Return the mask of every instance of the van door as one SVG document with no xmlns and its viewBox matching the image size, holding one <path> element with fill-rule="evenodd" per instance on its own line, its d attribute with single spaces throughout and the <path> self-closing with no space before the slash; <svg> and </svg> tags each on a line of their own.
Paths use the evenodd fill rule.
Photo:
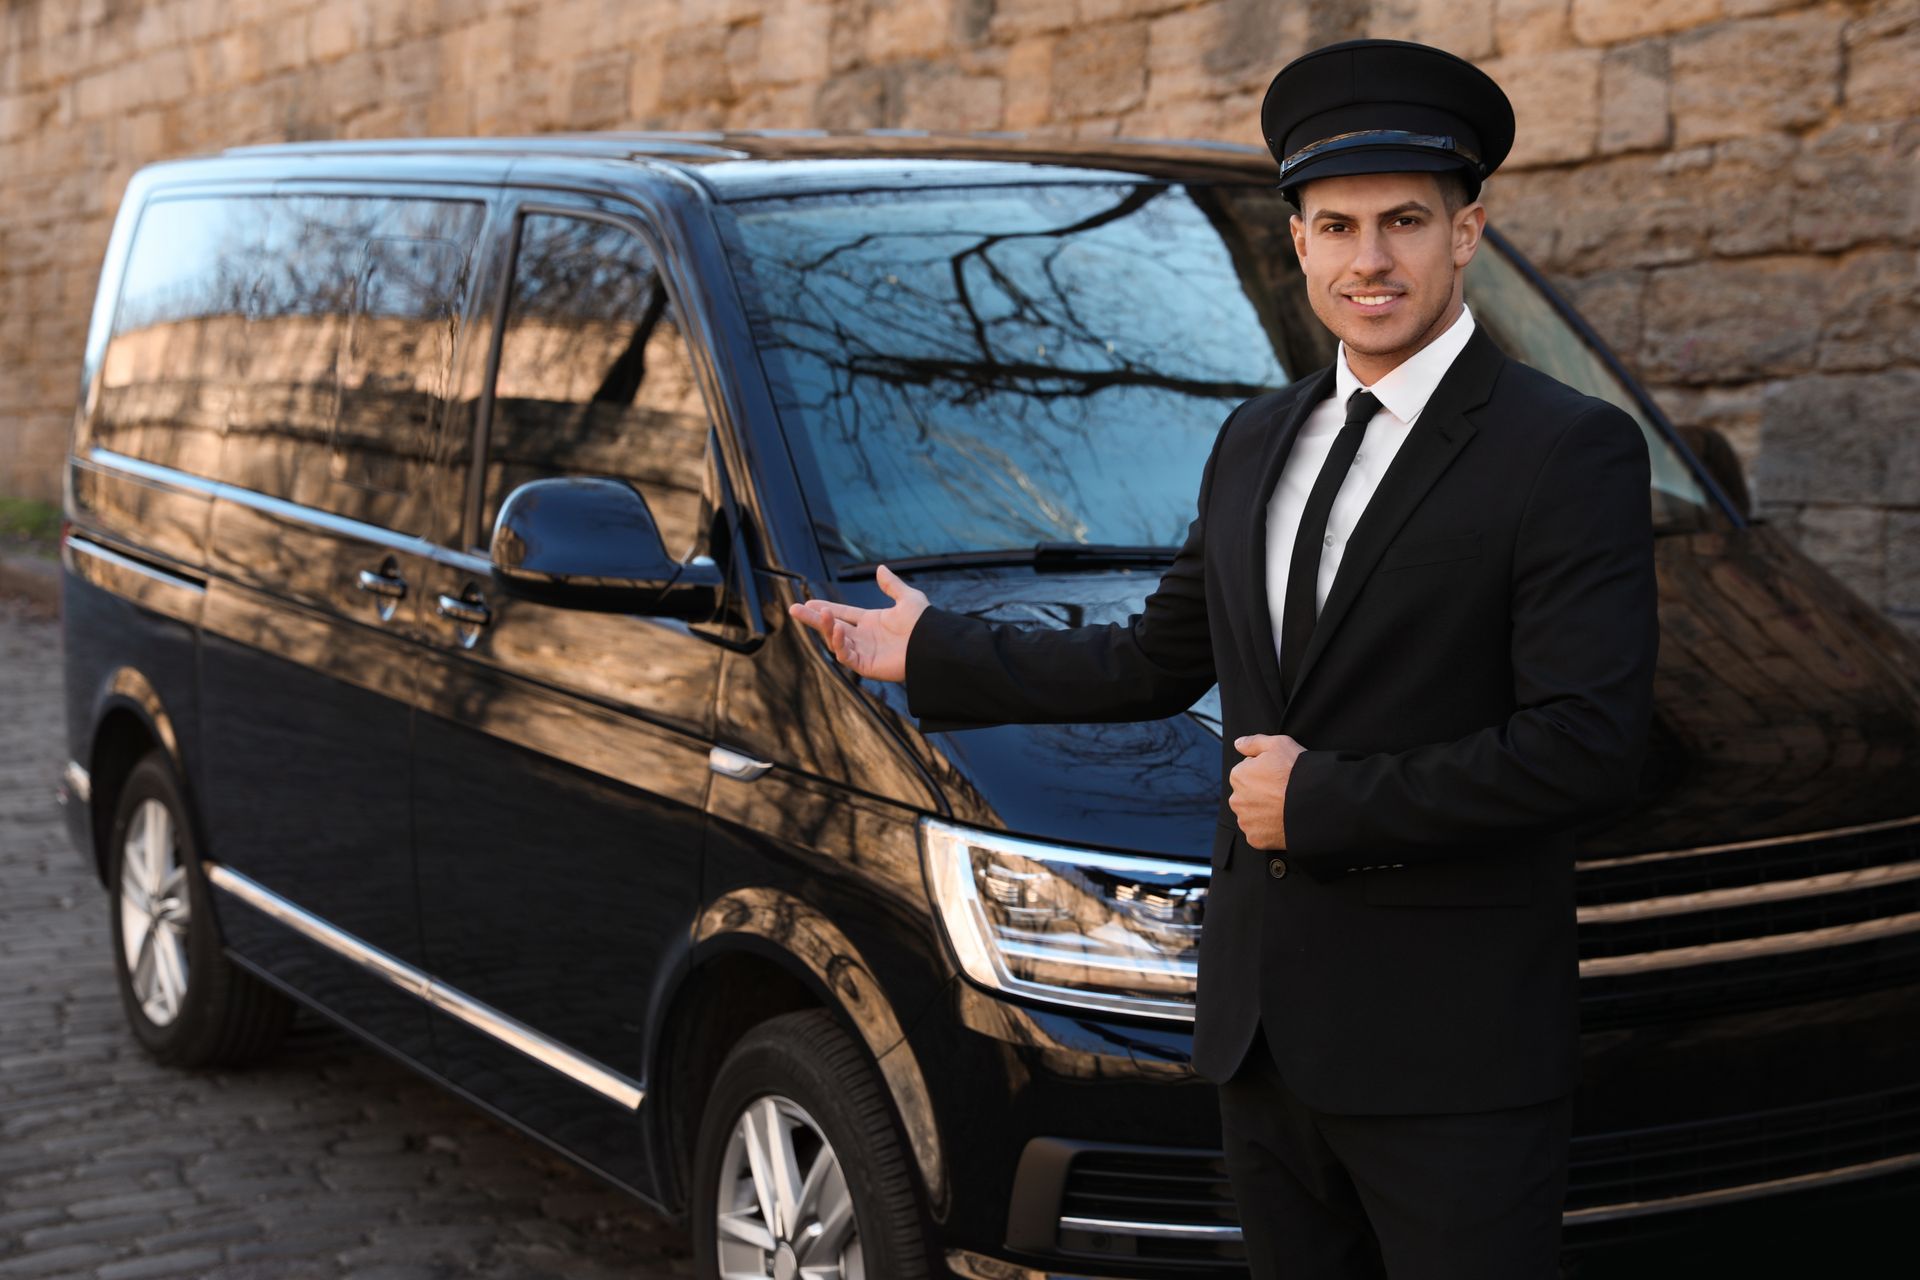
<svg viewBox="0 0 1920 1280">
<path fill-rule="evenodd" d="M 431 505 L 425 464 L 441 432 L 472 430 L 452 394 L 463 343 L 471 261 L 487 212 L 482 201 L 315 193 L 253 198 L 255 249 L 244 273 L 224 283 L 244 316 L 243 377 L 230 404 L 213 507 L 202 666 L 206 784 L 202 793 L 223 927 L 243 956 L 406 1055 L 427 1061 L 431 1039 L 418 985 L 390 963 L 417 965 L 421 953 L 409 825 L 409 733 L 422 636 L 420 599 L 435 550 L 424 537 Z"/>
<path fill-rule="evenodd" d="M 423 678 L 414 754 L 414 817 L 426 942 L 435 974 L 474 1007 L 443 1006 L 435 1021 L 443 1069 L 453 1082 L 615 1175 L 643 1187 L 650 1176 L 633 1116 L 644 1088 L 649 1000 L 684 957 L 698 898 L 713 706 L 721 648 L 697 630 L 675 621 L 565 609 L 506 597 L 491 586 L 485 558 L 489 532 L 506 493 L 533 478 L 585 475 L 625 478 L 646 498 L 670 552 L 684 560 L 706 552 L 713 505 L 708 475 L 710 421 L 672 300 L 640 224 L 611 210 L 527 195 L 504 224 L 498 250 L 508 267 L 480 456 L 448 463 L 475 476 L 470 568 L 430 567 L 423 599 L 432 645 Z"/>
</svg>

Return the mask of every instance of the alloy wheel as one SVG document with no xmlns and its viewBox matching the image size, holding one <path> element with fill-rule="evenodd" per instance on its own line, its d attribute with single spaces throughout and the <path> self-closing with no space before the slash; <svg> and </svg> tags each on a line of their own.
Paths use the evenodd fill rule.
<svg viewBox="0 0 1920 1280">
<path fill-rule="evenodd" d="M 190 907 L 185 867 L 180 860 L 172 813 L 159 799 L 142 799 L 128 823 L 120 861 L 120 925 L 123 956 L 143 1015 L 155 1026 L 168 1026 L 178 1017 L 187 992 Z"/>
<path fill-rule="evenodd" d="M 864 1260 L 851 1197 L 842 1164 L 813 1117 L 791 1100 L 774 1094 L 754 1098 L 736 1119 L 721 1166 L 717 1213 L 718 1253 L 722 1280 L 865 1280 Z"/>
</svg>

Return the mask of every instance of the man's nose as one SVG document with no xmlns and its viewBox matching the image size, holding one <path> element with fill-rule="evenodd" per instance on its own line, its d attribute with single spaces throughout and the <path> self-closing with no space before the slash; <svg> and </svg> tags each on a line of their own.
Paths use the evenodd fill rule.
<svg viewBox="0 0 1920 1280">
<path fill-rule="evenodd" d="M 1369 279 L 1385 276 L 1390 273 L 1393 263 L 1383 230 L 1376 227 L 1361 229 L 1358 250 L 1350 268 L 1357 274 Z"/>
</svg>

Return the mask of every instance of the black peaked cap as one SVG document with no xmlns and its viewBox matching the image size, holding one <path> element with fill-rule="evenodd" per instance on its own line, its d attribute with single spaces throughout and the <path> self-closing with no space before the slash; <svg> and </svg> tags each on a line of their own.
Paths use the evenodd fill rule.
<svg viewBox="0 0 1920 1280">
<path fill-rule="evenodd" d="M 1356 39 L 1324 46 L 1294 59 L 1273 78 L 1262 104 L 1261 121 L 1264 138 L 1280 166 L 1280 191 L 1297 204 L 1297 186 L 1314 178 L 1376 172 L 1461 170 L 1471 195 L 1477 196 L 1482 181 L 1505 159 L 1513 143 L 1516 122 L 1508 97 L 1490 76 L 1463 58 L 1430 46 L 1398 40 Z"/>
</svg>

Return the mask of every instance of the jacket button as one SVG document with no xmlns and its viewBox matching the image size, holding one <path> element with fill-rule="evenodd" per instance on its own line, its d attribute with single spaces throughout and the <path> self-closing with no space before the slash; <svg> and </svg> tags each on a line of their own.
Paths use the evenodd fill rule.
<svg viewBox="0 0 1920 1280">
<path fill-rule="evenodd" d="M 1271 857 L 1268 862 L 1268 869 L 1271 877 L 1277 879 L 1284 878 L 1287 873 L 1287 865 L 1285 859 L 1281 857 Z"/>
</svg>

